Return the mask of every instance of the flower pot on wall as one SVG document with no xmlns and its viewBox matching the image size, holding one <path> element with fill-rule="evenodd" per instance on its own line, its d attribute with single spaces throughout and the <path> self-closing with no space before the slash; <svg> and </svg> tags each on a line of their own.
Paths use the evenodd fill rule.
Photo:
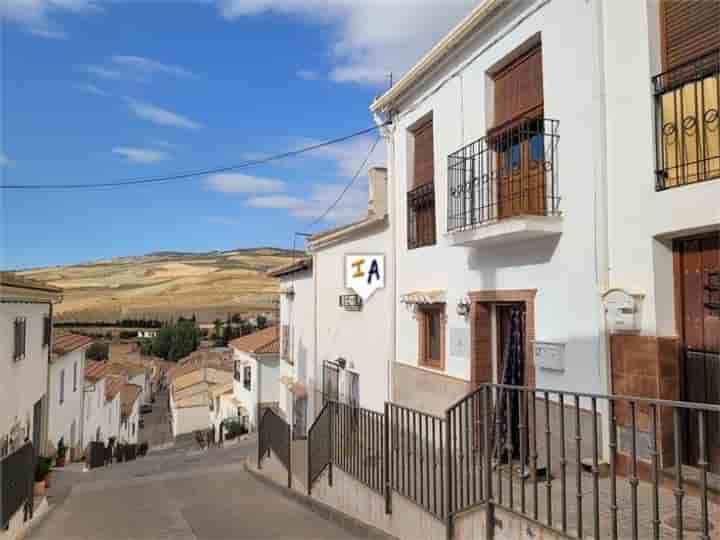
<svg viewBox="0 0 720 540">
<path fill-rule="evenodd" d="M 37 497 L 44 496 L 46 491 L 46 481 L 44 480 L 37 482 L 39 481 L 34 482 L 33 489 L 33 495 Z"/>
</svg>

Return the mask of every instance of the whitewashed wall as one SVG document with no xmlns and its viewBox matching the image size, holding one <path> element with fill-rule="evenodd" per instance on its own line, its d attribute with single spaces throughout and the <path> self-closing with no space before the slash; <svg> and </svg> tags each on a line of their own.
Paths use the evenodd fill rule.
<svg viewBox="0 0 720 540">
<path fill-rule="evenodd" d="M 120 441 L 130 444 L 137 444 L 139 436 L 139 421 L 140 415 L 139 411 L 140 403 L 139 397 L 134 404 L 130 415 L 123 421 L 121 418 L 120 433 L 119 437 Z"/>
<path fill-rule="evenodd" d="M 60 438 L 64 438 L 64 443 L 67 448 L 82 446 L 84 369 L 85 365 L 85 349 L 81 348 L 55 359 L 49 368 L 50 374 L 48 389 L 48 404 L 49 408 L 48 431 L 48 440 L 56 449 Z M 61 372 L 64 372 L 64 402 L 60 403 Z M 77 380 L 75 385 L 74 375 L 75 371 L 77 375 Z M 71 436 L 73 432 L 73 422 L 75 438 Z"/>
<path fill-rule="evenodd" d="M 33 427 L 33 405 L 44 397 L 47 388 L 48 348 L 43 346 L 43 336 L 44 318 L 49 312 L 49 306 L 41 304 L 1 303 L 0 308 L 0 437 L 6 436 L 13 425 L 19 422 L 23 429 L 27 426 L 31 438 Z M 26 357 L 18 362 L 13 361 L 14 333 L 14 321 L 16 317 L 25 317 L 27 321 Z"/>
<path fill-rule="evenodd" d="M 83 441 L 83 449 L 91 442 L 97 440 L 98 428 L 100 428 L 100 441 L 104 442 L 108 436 L 105 407 L 105 379 L 100 379 L 97 383 L 87 383 L 87 390 L 85 393 L 84 418 Z"/>
<path fill-rule="evenodd" d="M 626 288 L 646 294 L 642 307 L 642 332 L 652 335 L 675 336 L 671 247 L 670 237 L 691 234 L 709 228 L 720 230 L 720 180 L 655 192 L 655 151 L 653 137 L 654 122 L 651 77 L 661 72 L 658 8 L 657 0 L 632 2 L 608 2 L 603 4 L 605 29 L 604 47 L 607 91 L 607 125 L 609 200 L 609 242 L 611 286 Z"/>
<path fill-rule="evenodd" d="M 456 314 L 456 305 L 469 291 L 536 288 L 536 338 L 567 342 L 567 365 L 564 373 L 537 370 L 537 385 L 581 391 L 602 390 L 603 365 L 599 327 L 602 309 L 595 275 L 593 169 L 593 138 L 592 3 L 572 0 L 554 0 L 550 2 L 515 2 L 511 12 L 489 29 L 483 30 L 399 107 L 399 118 L 395 118 L 393 164 L 397 223 L 407 224 L 406 199 L 411 140 L 409 130 L 417 121 L 432 111 L 434 124 L 437 245 L 408 251 L 406 226 L 397 226 L 398 274 L 398 296 L 417 289 L 447 289 L 447 331 L 469 333 L 468 321 Z M 544 117 L 559 120 L 558 176 L 564 232 L 558 237 L 480 249 L 450 246 L 447 231 L 447 156 L 484 135 L 489 126 L 491 97 L 488 71 L 524 43 L 539 35 L 543 45 Z M 397 306 L 397 361 L 417 365 L 417 323 L 410 310 Z M 470 355 L 451 356 L 449 339 L 446 340 L 446 374 L 465 380 L 470 380 Z M 449 76 L 468 60 L 471 64 L 457 76 Z"/>
<path fill-rule="evenodd" d="M 351 237 L 341 242 L 313 252 L 315 277 L 319 285 L 317 291 L 318 302 L 317 307 L 318 334 L 317 349 L 317 363 L 314 370 L 321 385 L 323 361 L 334 361 L 341 357 L 346 359 L 348 369 L 359 374 L 359 393 L 361 406 L 379 411 L 383 410 L 384 402 L 389 399 L 389 372 L 394 355 L 392 315 L 395 299 L 392 292 L 394 276 L 392 269 L 392 238 L 390 226 L 386 225 Z M 385 256 L 385 288 L 375 292 L 358 312 L 347 311 L 339 306 L 339 295 L 354 294 L 353 290 L 345 288 L 345 256 L 354 254 L 381 254 Z"/>
</svg>

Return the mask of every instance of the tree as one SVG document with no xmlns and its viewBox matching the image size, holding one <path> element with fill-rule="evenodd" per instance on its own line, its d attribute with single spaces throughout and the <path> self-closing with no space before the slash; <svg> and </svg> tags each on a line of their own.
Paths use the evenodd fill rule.
<svg viewBox="0 0 720 540">
<path fill-rule="evenodd" d="M 267 318 L 263 315 L 257 315 L 256 320 L 256 325 L 258 330 L 261 330 L 267 328 Z"/>
<path fill-rule="evenodd" d="M 165 325 L 152 341 L 151 349 L 153 354 L 171 361 L 176 361 L 188 355 L 199 347 L 200 339 L 200 332 L 190 320 L 183 320 L 176 323 Z"/>
<path fill-rule="evenodd" d="M 228 343 L 233 340 L 235 336 L 231 318 L 229 314 L 228 316 L 224 331 L 222 340 L 223 342 L 223 346 L 227 346 Z"/>
<path fill-rule="evenodd" d="M 88 348 L 86 352 L 86 358 L 90 360 L 101 361 L 107 360 L 109 356 L 109 346 L 107 343 L 97 342 L 93 342 Z"/>
<path fill-rule="evenodd" d="M 240 325 L 242 324 L 243 320 L 241 316 L 241 315 L 236 313 L 232 316 L 231 321 L 233 324 Z"/>
</svg>

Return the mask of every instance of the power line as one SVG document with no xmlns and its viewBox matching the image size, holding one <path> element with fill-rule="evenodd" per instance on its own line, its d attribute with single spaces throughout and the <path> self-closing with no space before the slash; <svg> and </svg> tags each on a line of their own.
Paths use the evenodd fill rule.
<svg viewBox="0 0 720 540">
<path fill-rule="evenodd" d="M 371 146 L 367 155 L 355 174 L 344 188 L 343 190 L 331 205 L 319 216 L 309 223 L 308 227 L 312 227 L 324 219 L 337 205 L 352 186 L 360 175 L 361 174 L 373 153 L 380 139 L 379 135 Z"/>
<path fill-rule="evenodd" d="M 65 190 L 124 187 L 136 185 L 162 183 L 192 179 L 210 175 L 264 164 L 296 156 L 322 148 L 341 143 L 377 130 L 391 123 L 387 122 L 384 124 L 378 125 L 340 137 L 298 149 L 254 160 L 249 160 L 235 165 L 178 173 L 171 175 L 154 177 L 134 178 L 110 182 L 83 184 L 10 184 L 0 185 L 0 189 L 7 190 L 52 190 L 56 189 Z"/>
</svg>

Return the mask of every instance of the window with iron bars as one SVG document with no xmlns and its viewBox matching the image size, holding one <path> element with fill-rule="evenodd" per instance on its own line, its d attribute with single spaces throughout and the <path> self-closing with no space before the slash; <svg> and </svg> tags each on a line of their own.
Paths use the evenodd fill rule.
<svg viewBox="0 0 720 540">
<path fill-rule="evenodd" d="M 14 322 L 14 351 L 13 358 L 15 362 L 21 360 L 25 357 L 26 351 L 27 325 L 27 318 L 22 317 L 17 317 Z"/>
<path fill-rule="evenodd" d="M 435 205 L 434 183 L 428 183 L 417 187 L 407 193 L 408 229 L 408 249 L 413 249 L 436 244 Z"/>
<path fill-rule="evenodd" d="M 43 330 L 43 346 L 50 346 L 52 325 L 50 316 L 45 316 L 43 323 L 44 323 Z"/>
</svg>

